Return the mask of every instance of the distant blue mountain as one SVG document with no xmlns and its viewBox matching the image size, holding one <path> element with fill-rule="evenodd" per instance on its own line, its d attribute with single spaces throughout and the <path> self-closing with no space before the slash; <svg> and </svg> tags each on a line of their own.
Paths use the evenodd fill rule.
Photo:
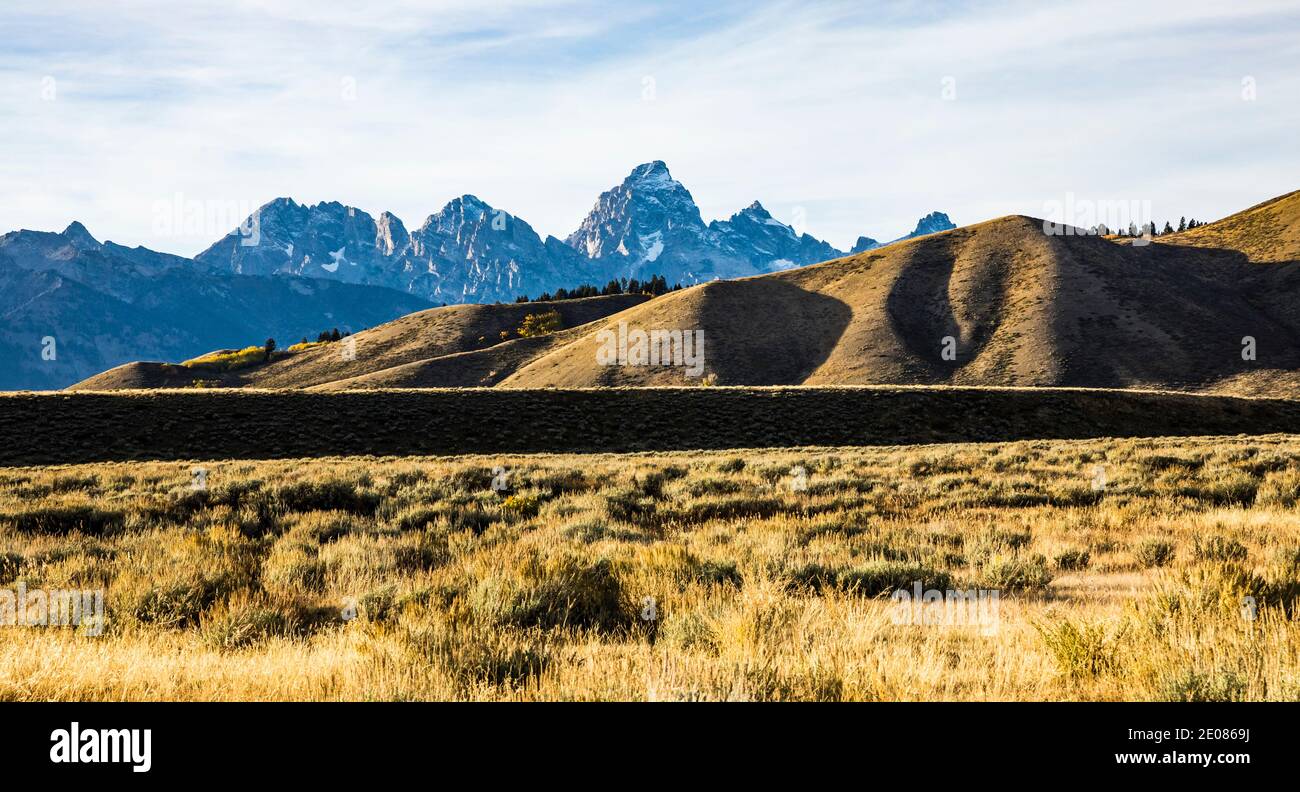
<svg viewBox="0 0 1300 792">
<path fill-rule="evenodd" d="M 914 231 L 904 236 L 887 243 L 880 243 L 875 240 L 864 236 L 859 238 L 850 252 L 854 254 L 881 247 L 886 244 L 890 244 L 957 228 L 945 213 L 935 211 L 920 219 Z"/>
<path fill-rule="evenodd" d="M 273 336 L 284 346 L 334 327 L 358 331 L 431 306 L 425 299 L 390 289 L 289 276 L 243 277 L 202 267 L 189 259 L 110 243 L 100 243 L 78 222 L 61 233 L 18 231 L 0 236 L 0 390 L 61 388 L 118 365 L 140 359 L 171 361 L 187 359 L 218 348 L 259 344 Z"/>
<path fill-rule="evenodd" d="M 601 285 L 615 278 L 645 279 L 657 274 L 683 286 L 715 279 L 743 277 L 812 264 L 847 254 L 774 218 L 758 201 L 726 219 L 705 223 L 689 190 L 672 176 L 664 162 L 656 161 L 637 166 L 620 184 L 601 194 L 580 227 L 565 239 L 541 238 L 528 223 L 469 194 L 454 200 L 410 233 L 394 215 L 385 212 L 377 219 L 363 210 L 329 202 L 306 207 L 284 197 L 264 205 L 239 228 L 196 257 L 198 262 L 223 271 L 240 274 L 288 274 L 376 285 L 408 292 L 438 303 L 511 301 L 521 295 L 533 295 L 586 283 Z M 912 236 L 952 227 L 945 214 L 935 213 L 922 219 Z M 863 236 L 853 252 L 874 247 L 879 244 Z M 256 244 L 251 244 L 247 229 L 256 229 Z"/>
</svg>

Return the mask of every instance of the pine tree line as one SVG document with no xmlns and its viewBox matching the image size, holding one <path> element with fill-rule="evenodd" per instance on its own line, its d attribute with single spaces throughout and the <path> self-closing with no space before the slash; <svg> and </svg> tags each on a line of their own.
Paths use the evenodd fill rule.
<svg viewBox="0 0 1300 792">
<path fill-rule="evenodd" d="M 1147 223 L 1140 227 L 1135 223 L 1130 223 L 1127 229 L 1112 230 L 1103 224 L 1095 226 L 1091 229 L 1094 233 L 1105 235 L 1113 235 L 1123 237 L 1157 236 L 1190 230 L 1207 224 L 1193 218 L 1189 220 L 1185 217 L 1180 217 L 1180 221 L 1176 229 L 1170 221 L 1166 221 L 1163 229 L 1159 229 L 1154 221 Z"/>
<path fill-rule="evenodd" d="M 633 278 L 612 279 L 602 288 L 589 284 L 583 284 L 571 289 L 559 288 L 554 293 L 544 292 L 535 298 L 524 295 L 517 297 L 515 303 L 546 302 L 625 294 L 642 294 L 655 297 L 684 288 L 679 282 L 669 287 L 665 277 L 653 274 L 650 279 L 643 281 Z"/>
<path fill-rule="evenodd" d="M 324 331 L 319 334 L 317 338 L 317 342 L 327 342 L 338 341 L 352 334 L 349 332 L 340 333 L 337 327 L 331 331 Z M 307 342 L 305 337 L 303 343 Z"/>
</svg>

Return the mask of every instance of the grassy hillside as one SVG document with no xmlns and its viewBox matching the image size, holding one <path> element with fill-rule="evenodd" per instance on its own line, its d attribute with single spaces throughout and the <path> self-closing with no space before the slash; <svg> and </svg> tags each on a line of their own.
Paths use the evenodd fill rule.
<svg viewBox="0 0 1300 792">
<path fill-rule="evenodd" d="M 565 390 L 458 389 L 337 392 L 206 390 L 0 395 L 0 466 L 117 460 L 227 458 L 257 459 L 338 455 L 389 455 L 622 451 L 828 445 L 863 445 L 1051 438 L 1300 432 L 1300 402 L 1120 390 L 897 387 L 835 388 L 755 388 L 699 387 Z"/>
<path fill-rule="evenodd" d="M 1007 217 L 806 268 L 736 281 L 709 283 L 628 309 L 549 343 L 482 356 L 476 383 L 525 388 L 672 385 L 693 384 L 681 367 L 599 366 L 600 332 L 619 328 L 703 330 L 707 371 L 720 383 L 746 385 L 944 384 L 1158 388 L 1263 395 L 1298 395 L 1288 372 L 1300 371 L 1300 272 L 1300 261 L 1261 267 L 1251 261 L 1284 262 L 1300 259 L 1300 193 L 1293 193 L 1214 224 L 1137 248 L 1090 236 L 1046 236 L 1041 221 L 1025 217 Z M 329 388 L 434 386 L 468 383 L 461 370 L 470 360 L 455 365 L 408 366 L 334 384 Z M 1243 338 L 1255 338 L 1256 359 L 1242 359 Z M 951 337 L 956 360 L 943 359 L 944 339 Z"/>
<path fill-rule="evenodd" d="M 1251 261 L 1263 263 L 1300 262 L 1300 190 L 1267 201 L 1218 221 L 1183 232 L 1158 238 L 1162 244 L 1174 244 L 1237 251 L 1246 255 Z"/>
<path fill-rule="evenodd" d="M 666 367 L 605 367 L 597 364 L 598 333 L 625 321 L 630 327 L 704 330 L 707 368 L 723 384 L 771 385 L 940 384 L 1118 387 L 1200 387 L 1261 368 L 1300 368 L 1300 318 L 1293 310 L 1270 311 L 1240 257 L 1172 246 L 1129 247 L 1091 236 L 1047 236 L 1039 219 L 1010 217 L 933 235 L 820 265 L 754 278 L 701 285 L 613 316 L 592 326 L 582 338 L 538 358 L 501 382 L 506 387 L 588 387 L 602 385 L 677 385 L 686 381 L 682 369 Z M 1241 360 L 1243 336 L 1261 338 L 1256 361 Z M 951 337 L 956 359 L 943 359 L 944 339 Z"/>
<path fill-rule="evenodd" d="M 102 636 L 56 627 L 8 629 L 0 646 L 0 700 L 380 699 L 887 700 L 983 699 L 1294 700 L 1300 696 L 1300 623 L 1294 616 L 1300 581 L 1300 440 L 1292 437 L 1112 440 L 864 449 L 437 459 L 299 459 L 276 462 L 143 463 L 0 469 L 0 586 L 103 591 L 107 621 Z M 983 591 L 983 605 L 914 611 L 892 602 L 891 593 L 917 584 L 940 591 Z M 207 488 L 195 489 L 197 467 Z"/>
<path fill-rule="evenodd" d="M 227 372 L 207 371 L 204 376 L 221 387 L 300 388 L 356 377 L 420 361 L 488 348 L 503 342 L 502 332 L 513 338 L 527 315 L 557 310 L 565 327 L 576 327 L 648 300 L 644 295 L 617 295 L 546 303 L 486 305 L 458 305 L 421 311 L 352 335 L 346 340 L 308 348 L 296 353 L 279 352 L 269 364 Z M 105 390 L 134 389 L 177 385 L 167 364 L 143 363 L 115 369 L 77 384 L 69 390 Z M 282 339 L 282 348 L 298 339 Z"/>
</svg>

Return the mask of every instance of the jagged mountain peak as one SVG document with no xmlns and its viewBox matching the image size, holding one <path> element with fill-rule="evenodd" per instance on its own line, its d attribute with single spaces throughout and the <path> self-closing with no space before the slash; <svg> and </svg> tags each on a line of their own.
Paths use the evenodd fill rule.
<svg viewBox="0 0 1300 792">
<path fill-rule="evenodd" d="M 449 202 L 448 206 L 462 206 L 467 208 L 482 209 L 492 209 L 493 207 L 489 204 L 476 196 L 472 194 L 465 194 Z"/>
<path fill-rule="evenodd" d="M 709 232 L 689 191 L 671 176 L 665 163 L 658 160 L 637 166 L 621 184 L 601 194 L 593 208 L 576 231 L 565 240 L 569 245 L 590 259 L 610 258 L 620 262 L 610 276 L 642 277 L 642 266 L 673 272 L 686 263 L 683 258 L 696 262 L 696 271 L 709 266 L 706 255 L 702 261 L 699 253 L 707 249 Z M 686 277 L 688 283 L 696 278 Z"/>
<path fill-rule="evenodd" d="M 680 207 L 698 218 L 699 212 L 689 191 L 681 182 L 674 179 L 663 161 L 658 160 L 635 167 L 619 187 L 609 191 L 603 195 L 625 193 L 634 201 L 642 198 Z"/>
<path fill-rule="evenodd" d="M 956 228 L 946 213 L 934 211 L 923 217 L 918 221 L 914 231 L 884 244 L 866 236 L 861 236 L 850 251 L 851 255 L 882 247 L 886 245 Z"/>
<path fill-rule="evenodd" d="M 445 234 L 458 235 L 458 229 L 472 228 L 485 226 L 494 231 L 514 234 L 516 230 L 528 237 L 537 236 L 530 225 L 520 218 L 497 208 L 470 193 L 451 200 L 442 209 L 430 216 L 416 233 L 420 234 L 432 232 Z M 541 244 L 540 236 L 536 241 Z"/>
<path fill-rule="evenodd" d="M 262 207 L 255 240 L 237 230 L 197 257 L 198 262 L 242 274 L 295 274 L 387 286 L 440 302 L 511 300 L 523 293 L 535 294 L 581 283 L 657 275 L 685 284 L 747 276 L 820 262 L 845 255 L 834 247 L 779 220 L 757 199 L 725 220 L 705 222 L 689 190 L 675 179 L 663 159 L 634 166 L 621 181 L 602 193 L 578 229 L 564 239 L 539 236 L 528 223 L 467 192 L 451 200 L 409 231 L 397 217 L 387 212 L 375 217 L 333 200 L 306 206 L 284 196 Z M 944 229 L 947 215 L 932 212 L 919 227 L 920 234 Z M 875 246 L 875 241 L 864 238 L 858 242 Z"/>
<path fill-rule="evenodd" d="M 81 222 L 73 220 L 61 234 L 66 239 L 75 247 L 79 249 L 96 249 L 100 247 L 99 241 L 94 238 Z"/>
<path fill-rule="evenodd" d="M 345 222 L 355 222 L 359 220 L 366 225 L 373 224 L 374 220 L 370 214 L 359 208 L 336 201 L 325 201 L 308 208 L 309 214 L 313 216 L 325 216 L 331 218 L 343 218 Z"/>
<path fill-rule="evenodd" d="M 266 213 L 280 213 L 288 211 L 303 211 L 308 209 L 307 205 L 298 204 L 293 198 L 285 196 L 280 196 L 266 202 L 257 210 L 259 214 Z"/>
<path fill-rule="evenodd" d="M 919 236 L 942 231 L 951 230 L 956 227 L 944 212 L 933 211 L 919 220 L 911 236 Z"/>
<path fill-rule="evenodd" d="M 851 254 L 856 254 L 879 247 L 880 243 L 874 239 L 863 235 L 858 238 L 850 251 Z"/>
<path fill-rule="evenodd" d="M 372 220 L 371 216 L 363 210 L 337 201 L 323 201 L 313 204 L 299 203 L 292 198 L 283 196 L 275 198 L 259 207 L 255 215 L 258 220 L 264 223 L 268 221 L 278 221 L 290 223 L 299 223 L 318 222 L 322 219 L 345 218 L 360 218 Z"/>
<path fill-rule="evenodd" d="M 642 164 L 633 169 L 623 183 L 627 184 L 631 183 L 645 185 L 678 183 L 673 179 L 666 163 L 661 160 L 655 160 L 651 162 Z"/>
<path fill-rule="evenodd" d="M 464 223 L 477 224 L 486 218 L 489 219 L 497 214 L 498 210 L 478 197 L 471 194 L 465 194 L 449 201 L 437 212 L 429 216 L 421 227 L 421 231 L 436 227 L 446 230 L 450 224 Z"/>
<path fill-rule="evenodd" d="M 410 236 L 402 221 L 390 211 L 384 211 L 377 220 L 376 248 L 380 250 L 382 255 L 389 256 L 393 255 L 407 246 Z"/>
</svg>

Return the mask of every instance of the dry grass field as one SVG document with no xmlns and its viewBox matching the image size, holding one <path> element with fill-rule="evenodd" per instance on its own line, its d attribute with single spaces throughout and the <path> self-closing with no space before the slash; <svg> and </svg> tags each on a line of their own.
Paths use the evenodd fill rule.
<svg viewBox="0 0 1300 792">
<path fill-rule="evenodd" d="M 1060 699 L 1221 700 L 1300 699 L 1300 437 L 1277 435 L 1247 439 L 1101 440 L 702 453 L 121 463 L 0 469 L 0 589 L 103 589 L 108 621 L 102 636 L 66 627 L 0 627 L 0 700 L 381 699 L 885 700 Z M 993 620 L 905 619 L 890 593 L 919 581 L 928 589 L 997 591 Z"/>
</svg>

